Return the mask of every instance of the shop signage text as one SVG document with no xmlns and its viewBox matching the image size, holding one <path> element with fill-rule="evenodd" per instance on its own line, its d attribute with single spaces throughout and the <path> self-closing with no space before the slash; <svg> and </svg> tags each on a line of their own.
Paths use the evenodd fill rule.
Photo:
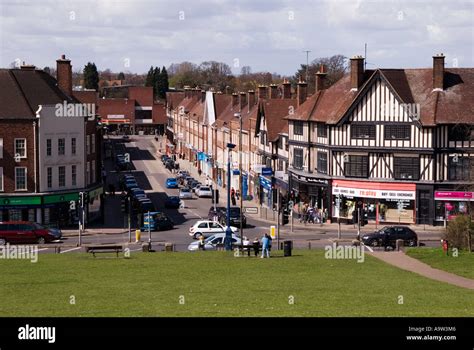
<svg viewBox="0 0 474 350">
<path fill-rule="evenodd" d="M 350 188 L 340 187 L 333 187 L 332 194 L 334 195 L 338 195 L 340 194 L 346 196 L 366 198 L 396 199 L 415 200 L 416 195 L 415 191 L 409 191 L 387 190 L 363 189 Z"/>
</svg>

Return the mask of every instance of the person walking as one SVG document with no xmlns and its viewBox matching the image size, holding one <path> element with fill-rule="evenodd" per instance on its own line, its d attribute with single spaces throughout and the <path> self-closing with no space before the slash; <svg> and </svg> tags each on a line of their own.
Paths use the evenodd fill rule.
<svg viewBox="0 0 474 350">
<path fill-rule="evenodd" d="M 232 205 L 235 206 L 236 204 L 235 190 L 232 186 L 231 193 L 231 197 Z"/>
<path fill-rule="evenodd" d="M 203 235 L 202 234 L 199 238 L 199 249 L 201 250 L 205 250 L 205 240 Z"/>
<path fill-rule="evenodd" d="M 265 254 L 267 257 L 268 258 L 270 258 L 269 250 L 270 244 L 270 239 L 268 235 L 269 234 L 265 234 L 262 239 L 262 253 L 261 258 L 265 258 Z"/>
<path fill-rule="evenodd" d="M 258 257 L 258 255 L 260 247 L 260 243 L 258 237 L 255 237 L 254 241 L 253 239 L 253 245 L 254 249 L 255 257 Z"/>
</svg>

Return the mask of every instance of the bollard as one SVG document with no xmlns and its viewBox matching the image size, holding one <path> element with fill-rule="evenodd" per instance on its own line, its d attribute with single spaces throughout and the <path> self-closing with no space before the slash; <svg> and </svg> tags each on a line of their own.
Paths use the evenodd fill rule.
<svg viewBox="0 0 474 350">
<path fill-rule="evenodd" d="M 140 242 L 141 238 L 141 233 L 140 229 L 138 229 L 135 231 L 136 239 L 136 243 Z"/>
<path fill-rule="evenodd" d="M 311 250 L 311 242 L 308 242 L 308 249 Z"/>
<path fill-rule="evenodd" d="M 397 239 L 396 242 L 396 250 L 398 251 L 403 250 L 404 245 L 404 241 L 401 239 Z"/>
</svg>

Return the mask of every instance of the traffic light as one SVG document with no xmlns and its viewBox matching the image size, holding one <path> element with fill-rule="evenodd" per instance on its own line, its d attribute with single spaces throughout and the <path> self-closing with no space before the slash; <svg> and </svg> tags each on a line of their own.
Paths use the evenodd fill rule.
<svg viewBox="0 0 474 350">
<path fill-rule="evenodd" d="M 89 193 L 85 192 L 84 195 L 84 204 L 85 206 L 89 204 L 90 202 L 90 200 Z"/>
<path fill-rule="evenodd" d="M 84 200 L 83 196 L 84 194 L 83 192 L 79 192 L 78 197 L 78 206 L 82 208 L 83 206 Z"/>
</svg>

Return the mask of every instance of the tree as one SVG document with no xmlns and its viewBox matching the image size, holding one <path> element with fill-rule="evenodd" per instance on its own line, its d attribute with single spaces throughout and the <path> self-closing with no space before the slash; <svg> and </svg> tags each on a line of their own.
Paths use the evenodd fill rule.
<svg viewBox="0 0 474 350">
<path fill-rule="evenodd" d="M 317 58 L 310 63 L 308 67 L 308 94 L 314 93 L 315 89 L 315 76 L 317 72 L 321 69 L 321 66 L 324 66 L 324 70 L 327 74 L 326 79 L 326 88 L 332 85 L 340 79 L 346 73 L 347 67 L 347 58 L 344 56 L 339 54 L 329 57 Z M 292 80 L 293 83 L 297 83 L 300 78 L 305 81 L 306 77 L 306 64 L 302 64 L 300 68 L 296 73 Z"/>
<path fill-rule="evenodd" d="M 160 75 L 160 69 L 159 67 L 155 67 L 153 73 L 153 94 L 155 98 L 158 94 L 159 85 Z"/>
<path fill-rule="evenodd" d="M 125 80 L 125 74 L 122 72 L 120 72 L 117 76 L 117 80 L 123 80 L 121 81 Z"/>
<path fill-rule="evenodd" d="M 166 93 L 169 89 L 169 80 L 167 71 L 165 67 L 163 66 L 157 82 L 157 89 L 158 97 L 162 98 L 166 98 Z"/>
<path fill-rule="evenodd" d="M 91 89 L 98 90 L 99 79 L 99 75 L 95 63 L 88 62 L 83 71 L 84 85 L 85 89 Z"/>
<path fill-rule="evenodd" d="M 449 246 L 454 248 L 461 249 L 470 249 L 471 240 L 474 229 L 474 224 L 471 220 L 469 216 L 465 215 L 458 215 L 455 219 L 449 222 L 447 227 L 447 231 L 444 235 L 444 239 L 448 240 Z"/>
<path fill-rule="evenodd" d="M 154 70 L 153 66 L 151 66 L 147 74 L 145 82 L 145 86 L 150 87 L 150 86 L 154 86 Z"/>
</svg>

